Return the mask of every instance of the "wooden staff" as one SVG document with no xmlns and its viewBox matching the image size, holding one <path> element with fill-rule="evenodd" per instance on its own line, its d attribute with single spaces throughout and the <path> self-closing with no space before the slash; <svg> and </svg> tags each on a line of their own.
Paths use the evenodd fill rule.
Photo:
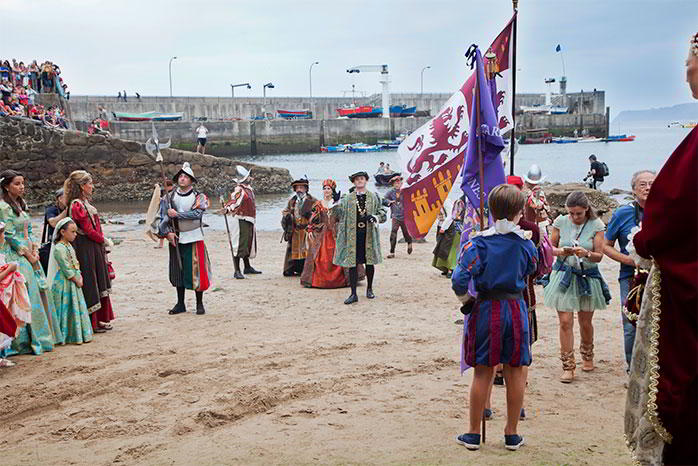
<svg viewBox="0 0 698 466">
<path fill-rule="evenodd" d="M 177 261 L 179 266 L 180 273 L 183 273 L 183 269 L 179 246 L 178 238 L 176 235 L 176 226 L 175 219 L 169 217 L 169 213 L 167 211 L 168 222 L 172 228 L 172 229 L 175 234 L 174 246 L 176 250 Z M 168 210 L 172 208 L 171 200 L 170 196 L 165 187 L 166 185 L 166 178 L 162 159 L 159 162 L 162 177 L 163 181 L 163 190 L 165 190 L 166 205 Z M 177 189 L 174 186 L 173 189 Z M 158 151 L 159 154 L 159 148 Z"/>
<path fill-rule="evenodd" d="M 233 262 L 235 262 L 235 256 L 232 243 L 230 230 L 228 221 L 227 216 L 227 212 L 225 206 L 224 196 L 220 194 L 219 200 L 221 204 L 222 208 L 222 212 L 224 217 L 229 245 Z"/>
<path fill-rule="evenodd" d="M 513 27 L 513 40 L 511 45 L 513 47 L 511 68 L 512 72 L 512 87 L 511 91 L 512 99 L 512 128 L 510 136 L 510 175 L 514 176 L 514 153 L 516 138 L 516 106 L 515 102 L 516 98 L 516 75 L 517 37 L 518 7 L 518 0 L 512 0 L 513 10 L 515 15 Z"/>
</svg>

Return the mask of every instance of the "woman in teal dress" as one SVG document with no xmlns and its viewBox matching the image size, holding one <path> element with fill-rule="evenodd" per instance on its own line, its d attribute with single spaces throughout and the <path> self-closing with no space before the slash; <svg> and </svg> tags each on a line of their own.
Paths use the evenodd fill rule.
<svg viewBox="0 0 698 466">
<path fill-rule="evenodd" d="M 32 235 L 32 227 L 29 215 L 26 211 L 26 203 L 22 197 L 24 193 L 24 178 L 18 171 L 6 170 L 0 173 L 0 188 L 2 192 L 2 199 L 0 203 L 0 222 L 5 223 L 5 243 L 0 246 L 0 254 L 5 255 L 5 262 L 18 262 L 20 273 L 24 276 L 31 304 L 31 323 L 22 328 L 19 335 L 13 342 L 5 355 L 24 354 L 40 354 L 53 349 L 54 345 L 63 343 L 63 339 L 50 291 L 48 288 L 45 275 L 39 263 L 38 244 Z"/>
<path fill-rule="evenodd" d="M 67 344 L 80 344 L 90 342 L 92 338 L 92 326 L 83 292 L 82 291 L 83 281 L 78 260 L 74 249 L 71 244 L 77 235 L 77 225 L 69 218 L 64 218 L 56 224 L 48 269 L 48 277 L 61 331 Z"/>
<path fill-rule="evenodd" d="M 558 310 L 560 347 L 563 372 L 559 380 L 564 383 L 572 383 L 576 365 L 574 355 L 574 313 L 577 313 L 580 330 L 580 353 L 583 361 L 582 370 L 588 372 L 593 370 L 594 331 L 592 321 L 594 310 L 605 309 L 611 298 L 607 285 L 597 265 L 603 259 L 603 233 L 606 226 L 595 214 L 585 194 L 579 190 L 569 194 L 565 204 L 568 215 L 559 215 L 553 223 L 550 239 L 553 247 L 553 255 L 558 257 L 553 266 L 549 282 L 544 289 L 544 306 Z"/>
<path fill-rule="evenodd" d="M 438 225 L 437 230 L 437 243 L 433 252 L 434 256 L 432 262 L 432 266 L 441 271 L 443 275 L 450 278 L 453 270 L 457 266 L 460 249 L 461 234 L 463 230 L 463 218 L 465 210 L 465 205 L 463 200 L 459 199 L 454 203 L 447 199 L 442 210 L 443 222 Z"/>
</svg>

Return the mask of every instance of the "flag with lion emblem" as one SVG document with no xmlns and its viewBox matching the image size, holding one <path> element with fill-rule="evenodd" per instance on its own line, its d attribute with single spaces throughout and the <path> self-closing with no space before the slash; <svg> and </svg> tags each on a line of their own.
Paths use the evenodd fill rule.
<svg viewBox="0 0 698 466">
<path fill-rule="evenodd" d="M 399 146 L 398 153 L 402 163 L 402 173 L 405 181 L 401 190 L 404 200 L 405 222 L 409 232 L 415 238 L 422 238 L 428 233 L 462 169 L 468 140 L 469 122 L 474 99 L 473 92 L 476 78 L 473 72 L 459 90 L 452 95 L 434 118 L 408 136 Z M 511 68 L 513 47 L 510 47 L 516 14 L 488 48 L 497 56 L 496 62 L 499 72 L 496 81 L 497 94 L 495 103 L 498 107 L 499 129 L 502 134 L 512 129 L 511 97 Z"/>
</svg>

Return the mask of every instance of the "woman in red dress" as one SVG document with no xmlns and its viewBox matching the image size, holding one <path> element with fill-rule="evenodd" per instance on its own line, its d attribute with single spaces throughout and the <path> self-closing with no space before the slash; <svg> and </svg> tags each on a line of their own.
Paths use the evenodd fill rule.
<svg viewBox="0 0 698 466">
<path fill-rule="evenodd" d="M 696 178 L 698 171 L 698 127 L 695 127 L 671 155 L 655 179 L 645 204 L 643 219 L 640 231 L 635 234 L 628 248 L 636 263 L 649 262 L 651 267 L 647 280 L 637 324 L 636 340 L 633 350 L 625 413 L 625 435 L 634 460 L 644 464 L 698 464 L 698 317 L 698 185 Z M 698 99 L 698 33 L 691 39 L 689 55 L 686 61 L 686 75 L 694 98 Z"/>
<path fill-rule="evenodd" d="M 321 288 L 337 288 L 349 286 L 348 272 L 343 268 L 333 264 L 333 258 L 336 246 L 337 222 L 336 218 L 332 215 L 331 210 L 335 202 L 339 200 L 339 193 L 336 189 L 336 181 L 328 179 L 323 182 L 323 198 L 314 204 L 307 229 L 308 233 L 308 254 L 301 277 L 301 284 L 306 287 Z"/>
<path fill-rule="evenodd" d="M 94 188 L 91 175 L 83 170 L 78 170 L 71 173 L 64 185 L 64 190 L 68 207 L 68 214 L 78 226 L 78 235 L 73 245 L 79 261 L 84 284 L 82 288 L 92 323 L 93 331 L 97 333 L 102 333 L 112 328 L 109 323 L 114 317 L 110 300 L 111 286 L 105 250 L 105 239 L 97 210 L 90 202 Z"/>
</svg>

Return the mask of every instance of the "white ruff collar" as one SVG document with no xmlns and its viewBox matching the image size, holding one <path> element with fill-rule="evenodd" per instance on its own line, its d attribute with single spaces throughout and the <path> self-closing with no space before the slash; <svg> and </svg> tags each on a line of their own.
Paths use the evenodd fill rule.
<svg viewBox="0 0 698 466">
<path fill-rule="evenodd" d="M 513 233 L 517 235 L 523 239 L 531 239 L 533 233 L 529 231 L 524 231 L 520 226 L 506 219 L 500 219 L 495 222 L 494 226 L 487 229 L 476 235 L 479 236 L 484 236 L 484 237 L 496 235 L 503 235 Z"/>
</svg>

